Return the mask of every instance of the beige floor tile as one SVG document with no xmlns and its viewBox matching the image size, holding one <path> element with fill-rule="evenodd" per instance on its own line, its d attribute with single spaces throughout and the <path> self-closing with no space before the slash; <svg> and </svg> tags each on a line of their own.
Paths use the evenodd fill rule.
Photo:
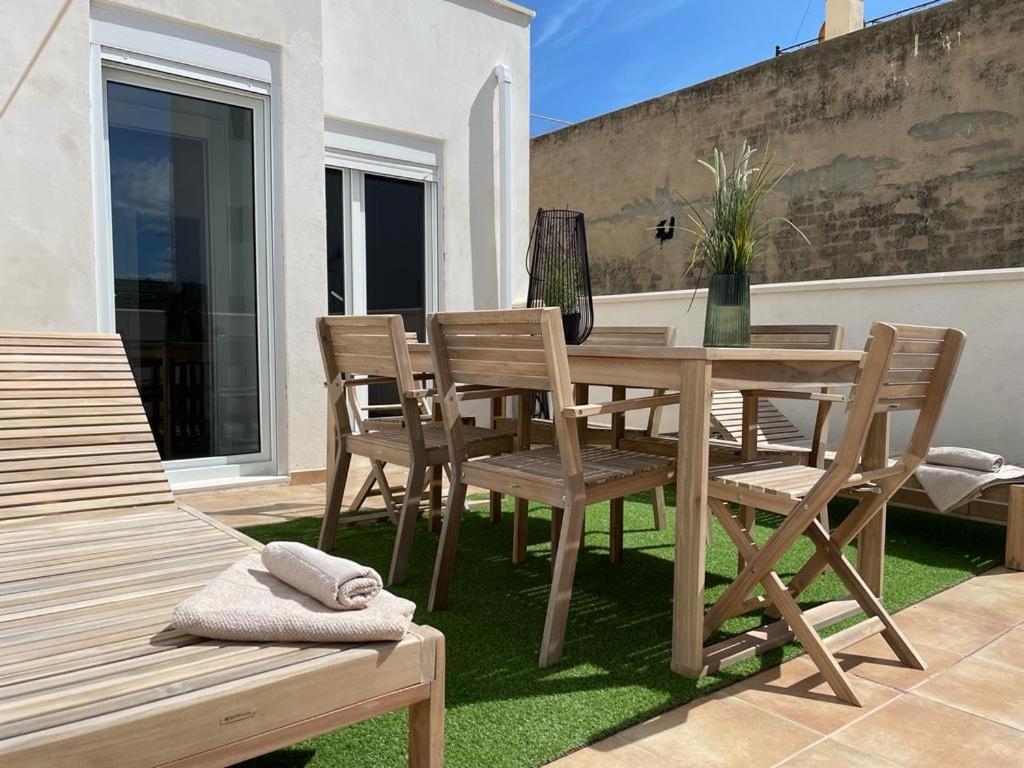
<svg viewBox="0 0 1024 768">
<path fill-rule="evenodd" d="M 899 612 L 895 618 L 897 624 L 913 643 L 930 645 L 962 655 L 966 655 L 973 652 L 1005 632 L 1010 628 L 1007 624 L 939 607 L 929 600 Z"/>
<path fill-rule="evenodd" d="M 912 694 L 903 694 L 897 699 L 835 734 L 833 738 L 851 747 L 908 768 L 936 768 L 940 766 L 955 766 L 959 768 L 1020 768 L 1024 747 L 1024 734 L 1013 729 Z"/>
<path fill-rule="evenodd" d="M 1010 665 L 1024 670 L 1024 628 L 1019 627 L 1012 630 L 977 652 L 974 656 L 978 658 Z"/>
<path fill-rule="evenodd" d="M 895 689 L 906 691 L 930 678 L 961 658 L 960 654 L 921 642 L 912 641 L 913 646 L 925 661 L 927 669 L 923 671 L 904 666 L 880 634 L 876 634 L 835 654 L 843 668 L 855 675 Z M 899 613 L 895 619 L 898 626 L 902 626 Z"/>
<path fill-rule="evenodd" d="M 860 751 L 831 739 L 825 739 L 781 764 L 780 768 L 893 768 L 894 764 L 881 758 Z"/>
<path fill-rule="evenodd" d="M 1024 621 L 1024 602 L 1020 595 L 1008 590 L 999 588 L 979 579 L 962 583 L 923 602 L 928 605 L 980 617 L 1014 626 Z"/>
<path fill-rule="evenodd" d="M 767 768 L 815 742 L 820 736 L 815 731 L 770 713 L 726 694 L 718 694 L 677 709 L 620 733 L 619 737 L 627 743 L 641 747 L 675 768 Z M 640 768 L 640 763 L 631 768 Z"/>
<path fill-rule="evenodd" d="M 851 682 L 864 707 L 858 707 L 839 700 L 810 660 L 803 657 L 766 671 L 729 689 L 737 698 L 776 715 L 784 717 L 823 734 L 828 734 L 898 696 L 898 691 L 852 675 Z"/>
<path fill-rule="evenodd" d="M 548 768 L 672 768 L 672 764 L 663 761 L 635 744 L 631 744 L 616 736 L 609 738 L 548 764 Z"/>
<path fill-rule="evenodd" d="M 1024 670 L 974 657 L 969 657 L 960 661 L 916 689 L 916 694 L 1011 727 L 1024 731 Z M 1024 764 L 1024 752 L 1020 760 Z"/>
<path fill-rule="evenodd" d="M 1011 570 L 1001 566 L 986 572 L 972 579 L 974 583 L 1013 592 L 1024 597 L 1024 571 Z"/>
</svg>

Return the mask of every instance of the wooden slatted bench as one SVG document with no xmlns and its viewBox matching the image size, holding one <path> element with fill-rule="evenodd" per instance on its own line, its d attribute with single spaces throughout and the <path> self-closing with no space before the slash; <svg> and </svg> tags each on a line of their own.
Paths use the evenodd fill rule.
<svg viewBox="0 0 1024 768">
<path fill-rule="evenodd" d="M 433 768 L 443 765 L 444 637 L 434 629 L 414 625 L 401 642 L 365 644 L 244 643 L 206 640 L 179 632 L 168 623 L 174 605 L 260 544 L 192 509 L 176 505 L 162 468 L 121 342 L 115 334 L 0 334 L 0 766 L 224 766 L 394 709 L 409 708 L 409 766 Z"/>
</svg>

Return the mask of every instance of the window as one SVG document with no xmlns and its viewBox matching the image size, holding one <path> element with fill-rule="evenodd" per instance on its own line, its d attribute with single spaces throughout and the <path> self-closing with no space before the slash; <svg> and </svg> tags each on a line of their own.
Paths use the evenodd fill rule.
<svg viewBox="0 0 1024 768">
<path fill-rule="evenodd" d="M 265 101 L 260 98 L 113 67 L 104 72 L 105 124 L 110 210 L 114 327 L 122 337 L 161 456 L 170 469 L 233 465 L 271 460 L 271 411 L 268 328 Z"/>
</svg>

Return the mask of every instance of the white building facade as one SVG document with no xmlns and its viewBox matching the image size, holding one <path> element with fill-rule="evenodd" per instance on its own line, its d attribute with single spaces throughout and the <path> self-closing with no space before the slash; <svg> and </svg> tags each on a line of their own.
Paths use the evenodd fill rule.
<svg viewBox="0 0 1024 768">
<path fill-rule="evenodd" d="M 523 263 L 528 231 L 528 156 L 529 11 L 504 0 L 255 0 L 210 3 L 202 0 L 40 0 L 0 4 L 0 207 L 0 330 L 120 332 L 167 468 L 177 486 L 287 475 L 309 477 L 324 467 L 324 388 L 313 320 L 324 313 L 402 313 L 408 330 L 423 334 L 425 316 L 439 309 L 490 308 L 525 298 Z"/>
</svg>

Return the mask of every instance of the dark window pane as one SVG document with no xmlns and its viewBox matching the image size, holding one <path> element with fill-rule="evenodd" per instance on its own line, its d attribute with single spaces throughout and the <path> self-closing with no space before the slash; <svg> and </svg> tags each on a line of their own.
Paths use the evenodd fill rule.
<svg viewBox="0 0 1024 768">
<path fill-rule="evenodd" d="M 420 340 L 425 340 L 425 185 L 419 182 L 365 174 L 367 310 L 369 314 L 400 314 L 404 317 L 406 332 L 416 332 Z"/>
<path fill-rule="evenodd" d="M 260 449 L 259 379 L 257 325 L 253 115 L 249 109 L 110 81 L 107 94 L 116 320 L 163 460 L 257 453 Z"/>
<path fill-rule="evenodd" d="M 332 315 L 345 314 L 344 300 L 345 293 L 344 278 L 344 222 L 343 171 L 327 168 L 326 175 L 327 272 L 328 302 L 328 313 Z"/>
</svg>

